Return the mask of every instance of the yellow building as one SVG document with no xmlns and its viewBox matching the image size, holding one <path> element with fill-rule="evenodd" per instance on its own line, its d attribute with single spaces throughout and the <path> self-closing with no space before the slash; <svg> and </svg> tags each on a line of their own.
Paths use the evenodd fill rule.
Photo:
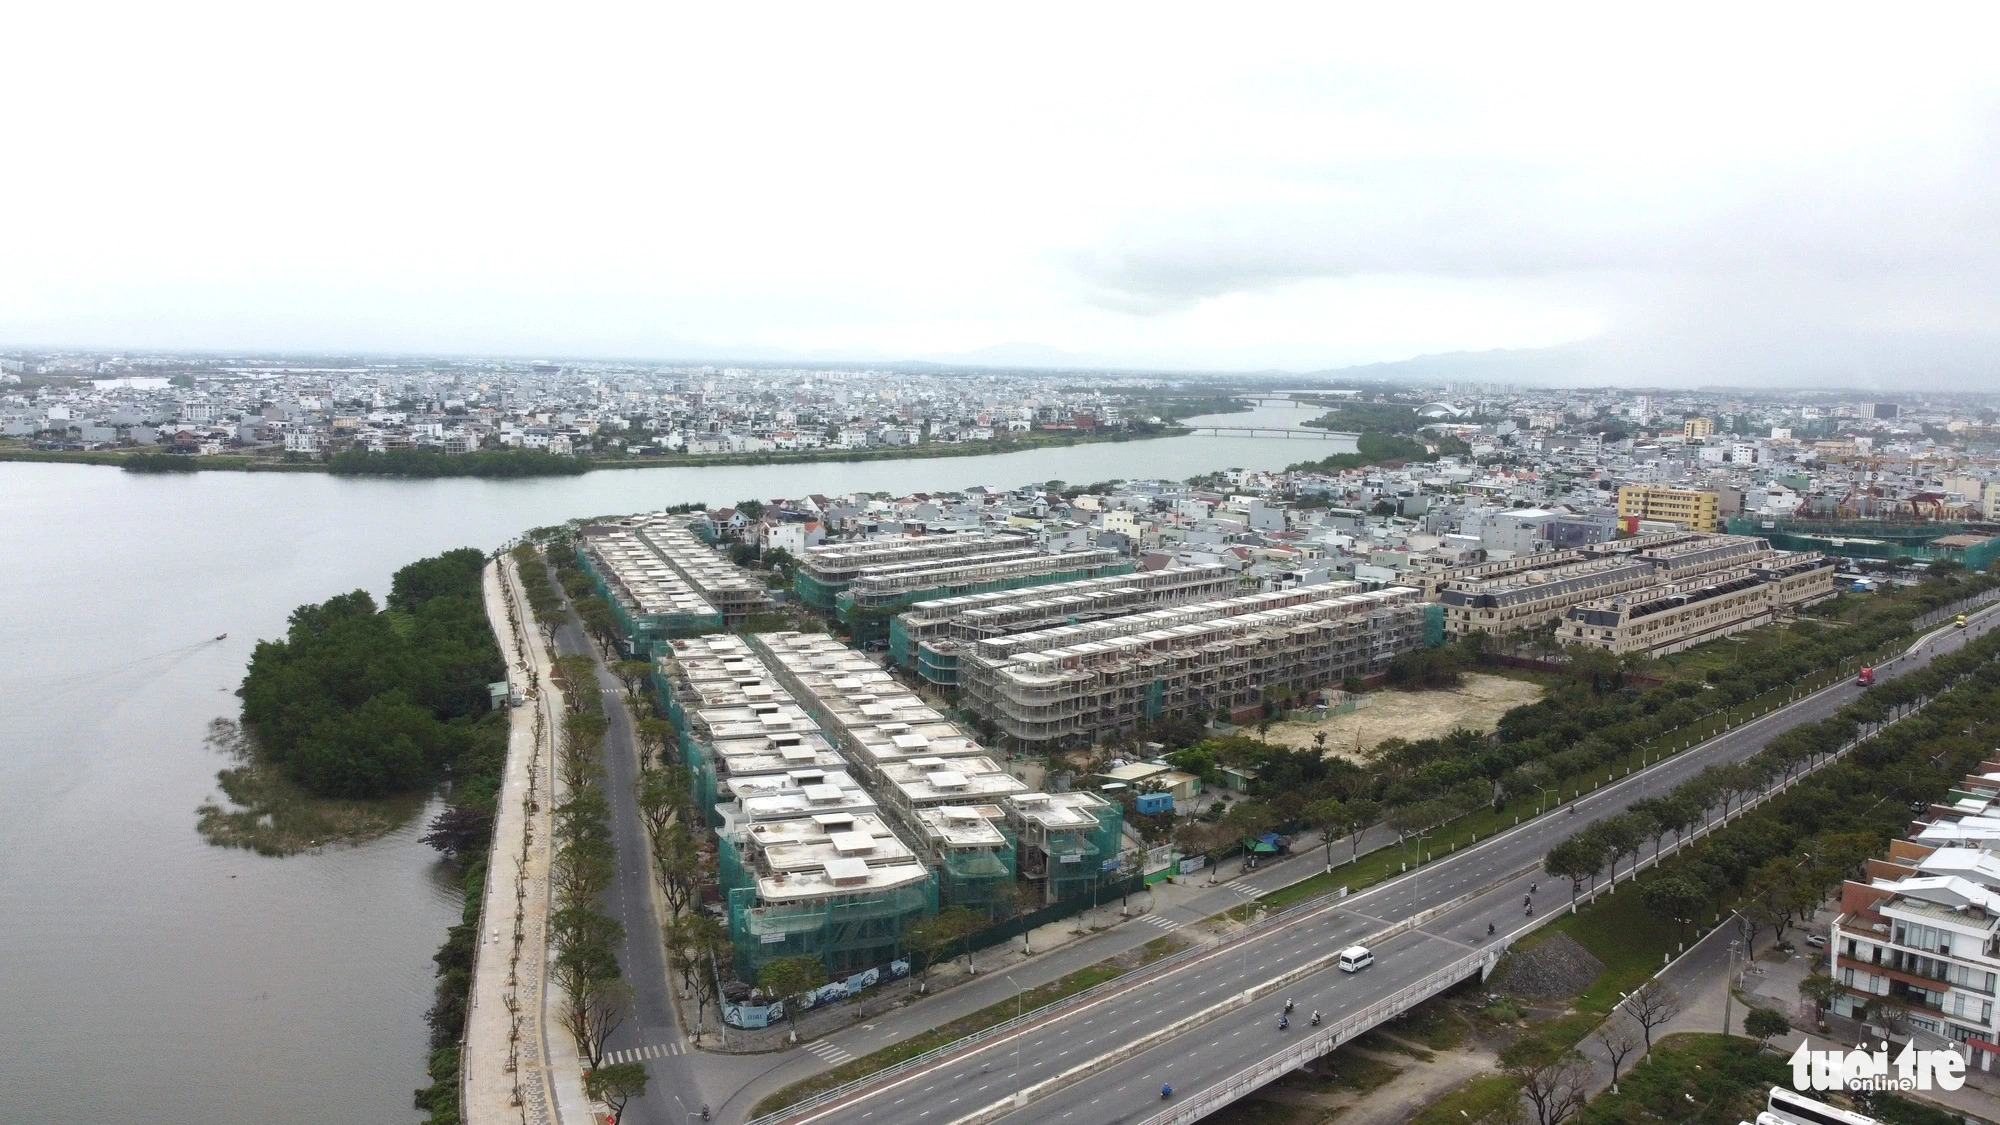
<svg viewBox="0 0 2000 1125">
<path fill-rule="evenodd" d="M 1643 485 L 1625 485 L 1618 489 L 1618 513 L 1621 518 L 1629 517 L 1678 523 L 1692 531 L 1713 532 L 1719 529 L 1719 494 L 1714 491 L 1699 491 Z"/>
<path fill-rule="evenodd" d="M 1698 417 L 1685 420 L 1683 428 L 1683 435 L 1686 440 L 1704 439 L 1713 436 L 1715 432 L 1715 424 L 1712 418 Z"/>
</svg>

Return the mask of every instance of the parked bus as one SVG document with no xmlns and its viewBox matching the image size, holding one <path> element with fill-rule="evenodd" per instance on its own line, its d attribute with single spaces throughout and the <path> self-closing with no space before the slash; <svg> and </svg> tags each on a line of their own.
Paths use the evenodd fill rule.
<svg viewBox="0 0 2000 1125">
<path fill-rule="evenodd" d="M 1765 1112 L 1758 1114 L 1758 1125 L 1882 1125 L 1877 1119 L 1833 1106 L 1779 1086 L 1773 1086 L 1770 1091 Z"/>
</svg>

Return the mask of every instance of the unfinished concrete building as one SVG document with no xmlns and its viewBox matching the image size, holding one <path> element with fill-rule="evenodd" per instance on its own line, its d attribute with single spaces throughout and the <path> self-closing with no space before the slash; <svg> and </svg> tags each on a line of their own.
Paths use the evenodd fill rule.
<svg viewBox="0 0 2000 1125">
<path fill-rule="evenodd" d="M 1087 895 L 1108 870 L 1116 870 L 1122 843 L 1123 807 L 1087 790 L 1050 793 L 1028 793 L 1011 798 L 1004 804 L 1008 825 L 1015 838 L 1021 879 L 1039 888 L 1042 900 L 1050 903 Z"/>
<path fill-rule="evenodd" d="M 810 956 L 822 961 L 830 973 L 845 973 L 885 963 L 903 954 L 903 933 L 910 925 L 937 912 L 936 878 L 910 847 L 871 812 L 821 812 L 805 817 L 757 822 L 720 840 L 719 866 L 737 977 L 754 982 L 763 966 L 782 957 Z"/>
<path fill-rule="evenodd" d="M 592 578 L 597 593 L 606 599 L 633 653 L 646 653 L 658 641 L 719 630 L 723 625 L 722 613 L 629 528 L 593 528 L 577 537 L 577 554 L 581 568 Z"/>
<path fill-rule="evenodd" d="M 1090 744 L 1115 731 L 1165 716 L 1255 709 L 1274 694 L 1308 691 L 1385 671 L 1395 655 L 1424 646 L 1429 638 L 1426 607 L 1414 588 L 1392 587 L 1377 591 L 1344 593 L 1231 616 L 1218 615 L 1143 631 L 1129 631 L 1136 619 L 1183 613 L 1181 609 L 981 642 L 960 666 L 964 706 L 992 721 L 1013 744 L 1037 748 Z M 1320 586 L 1280 593 L 1310 593 Z"/>
<path fill-rule="evenodd" d="M 1669 654 L 1738 632 L 1771 623 L 1805 605 L 1834 596 L 1835 563 L 1822 556 L 1781 553 L 1757 566 L 1725 571 L 1688 580 L 1658 583 L 1633 592 L 1570 607 L 1557 633 L 1561 641 L 1602 647 L 1614 653 L 1641 652 L 1654 656 Z"/>
<path fill-rule="evenodd" d="M 1238 591 L 1243 584 L 1235 569 L 1218 563 L 1133 573 L 1036 587 L 1030 592 L 1004 590 L 917 602 L 895 617 L 890 624 L 889 652 L 898 665 L 913 669 L 928 682 L 943 687 L 955 686 L 957 658 L 966 646 L 988 638 L 1226 597 Z"/>
<path fill-rule="evenodd" d="M 691 787 L 710 824 L 719 823 L 718 805 L 725 799 L 726 779 L 802 768 L 843 769 L 847 763 L 809 714 L 769 677 L 769 673 L 738 636 L 713 635 L 664 643 L 656 649 L 653 678 L 669 720 L 673 723 L 681 762 L 689 770 Z"/>
<path fill-rule="evenodd" d="M 877 792 L 898 821 L 921 839 L 927 859 L 938 873 L 940 904 L 980 910 L 997 917 L 1009 912 L 1016 869 L 1016 851 L 1000 829 L 1002 800 L 1030 792 L 1030 787 L 985 756 L 962 756 L 953 758 L 923 757 L 885 764 Z"/>
<path fill-rule="evenodd" d="M 844 770 L 799 769 L 783 773 L 730 779 L 723 788 L 728 801 L 719 806 L 721 823 L 717 830 L 718 835 L 735 835 L 757 822 L 842 813 L 857 813 L 876 809 L 880 803 Z"/>
<path fill-rule="evenodd" d="M 998 825 L 1001 818 L 995 801 L 1030 787 L 1003 770 L 954 724 L 857 653 L 827 635 L 783 632 L 756 635 L 751 639 L 779 681 L 819 721 L 902 830 L 920 847 L 923 858 L 938 871 L 940 902 L 1002 914 L 1011 904 L 1015 850 Z"/>
<path fill-rule="evenodd" d="M 1329 601 L 1360 592 L 1360 583 L 1339 582 L 1240 595 L 1217 600 L 1163 608 L 1075 625 L 1064 625 L 981 640 L 967 647 L 966 657 L 989 663 L 1020 654 L 1085 643 L 1304 604 Z"/>
<path fill-rule="evenodd" d="M 725 627 L 739 627 L 749 615 L 769 607 L 769 597 L 762 580 L 730 561 L 723 553 L 702 541 L 690 528 L 691 516 L 683 514 L 640 516 L 620 523 L 628 526 L 674 570 L 723 615 Z"/>
<path fill-rule="evenodd" d="M 835 608 L 835 600 L 855 577 L 867 569 L 958 558 L 976 554 L 1020 548 L 1034 541 L 1027 533 L 982 533 L 976 534 L 922 536 L 821 545 L 808 548 L 797 569 L 794 584 L 795 593 L 803 603 L 829 612 Z"/>
<path fill-rule="evenodd" d="M 1588 545 L 1575 551 L 1531 556 L 1536 564 L 1486 572 L 1477 577 L 1446 579 L 1436 597 L 1445 608 L 1447 631 L 1456 636 L 1481 630 L 1495 635 L 1546 629 L 1563 619 L 1571 607 L 1637 591 L 1666 582 L 1687 582 L 1700 576 L 1751 566 L 1775 554 L 1766 541 L 1754 537 L 1670 532 Z"/>
<path fill-rule="evenodd" d="M 978 554 L 948 561 L 870 568 L 857 575 L 835 599 L 837 616 L 858 643 L 887 640 L 891 618 L 918 601 L 995 591 L 1001 591 L 1131 573 L 1135 564 L 1119 552 L 1101 549 L 1082 549 L 1051 553 L 1030 549 Z"/>
</svg>

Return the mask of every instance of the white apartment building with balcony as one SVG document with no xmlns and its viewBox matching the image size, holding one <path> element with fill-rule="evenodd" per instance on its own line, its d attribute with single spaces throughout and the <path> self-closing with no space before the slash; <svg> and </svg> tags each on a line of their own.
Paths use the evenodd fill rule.
<svg viewBox="0 0 2000 1125">
<path fill-rule="evenodd" d="M 1966 1058 L 1968 1067 L 1991 1072 L 2000 1053 L 2000 1026 L 1995 1019 L 1996 988 L 2000 986 L 2000 857 L 1980 847 L 1929 847 L 1909 841 L 1896 841 L 1888 858 L 1869 861 L 1868 882 L 1850 881 L 1842 888 L 1841 913 L 1830 930 L 1831 972 L 1842 991 L 1833 1004 L 1834 1013 L 1880 1025 L 1895 1021 L 1918 1048 L 1952 1049 Z M 1880 1010 L 1886 1005 L 1898 1019 L 1885 1022 Z"/>
</svg>

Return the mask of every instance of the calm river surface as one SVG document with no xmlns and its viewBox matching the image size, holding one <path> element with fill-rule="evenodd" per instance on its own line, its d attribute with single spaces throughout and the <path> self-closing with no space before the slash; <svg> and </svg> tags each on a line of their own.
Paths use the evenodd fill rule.
<svg viewBox="0 0 2000 1125">
<path fill-rule="evenodd" d="M 917 461 L 601 471 L 579 477 L 522 481 L 366 481 L 314 475 L 219 473 L 155 476 L 82 466 L 0 463 L 0 530 L 7 548 L 0 594 L 0 801 L 0 1121 L 146 1122 L 152 1125 L 408 1123 L 423 1074 L 432 953 L 459 912 L 457 890 L 417 839 L 419 824 L 365 846 L 277 860 L 205 845 L 192 826 L 224 760 L 202 742 L 209 721 L 236 713 L 233 691 L 256 638 L 279 635 L 293 606 L 361 586 L 382 597 L 396 567 L 455 546 L 493 548 L 529 526 L 682 503 L 877 489 L 900 493 L 1039 481 L 1188 476 L 1225 467 L 1273 468 L 1353 447 L 1343 442 L 1195 436 L 997 456 Z M 1311 413 L 1269 407 L 1217 421 L 1284 425 Z"/>
</svg>

